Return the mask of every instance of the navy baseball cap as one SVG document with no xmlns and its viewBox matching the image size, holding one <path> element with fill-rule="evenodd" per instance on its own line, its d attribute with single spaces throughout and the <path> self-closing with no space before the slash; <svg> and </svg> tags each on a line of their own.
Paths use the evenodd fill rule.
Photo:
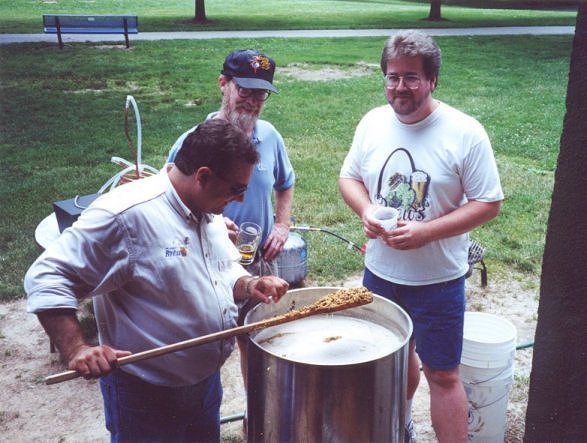
<svg viewBox="0 0 587 443">
<path fill-rule="evenodd" d="M 264 54 L 255 50 L 248 49 L 246 50 L 236 50 L 229 54 L 224 61 L 222 74 L 233 78 L 240 87 L 251 89 L 260 89 L 278 93 L 278 90 L 272 85 L 275 68 L 275 62 L 271 58 Z"/>
</svg>

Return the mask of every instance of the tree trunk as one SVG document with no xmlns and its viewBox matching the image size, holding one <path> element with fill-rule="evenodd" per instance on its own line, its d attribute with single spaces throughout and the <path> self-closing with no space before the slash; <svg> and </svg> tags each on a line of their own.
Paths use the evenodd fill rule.
<svg viewBox="0 0 587 443">
<path fill-rule="evenodd" d="M 586 213 L 587 167 L 587 84 L 584 79 L 587 68 L 587 5 L 580 3 L 571 58 L 565 117 L 547 231 L 541 280 L 540 298 L 524 438 L 526 442 L 572 442 L 585 441 L 587 434 L 587 382 L 585 376 L 587 365 L 587 217 Z M 564 79 L 550 79 L 555 82 Z"/>
<path fill-rule="evenodd" d="M 194 18 L 195 22 L 200 23 L 204 23 L 207 21 L 205 9 L 205 0 L 195 0 L 195 16 Z"/>
<path fill-rule="evenodd" d="M 442 20 L 441 13 L 441 0 L 430 0 L 430 9 L 429 13 L 428 20 L 434 21 L 438 21 Z"/>
</svg>

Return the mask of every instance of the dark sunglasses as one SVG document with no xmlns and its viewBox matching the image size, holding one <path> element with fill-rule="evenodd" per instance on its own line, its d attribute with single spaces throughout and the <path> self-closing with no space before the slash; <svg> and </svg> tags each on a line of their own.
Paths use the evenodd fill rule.
<svg viewBox="0 0 587 443">
<path fill-rule="evenodd" d="M 229 186 L 229 191 L 232 196 L 239 196 L 245 193 L 248 187 L 248 185 L 233 185 L 231 184 L 230 188 Z M 230 184 L 231 182 L 218 173 L 214 173 L 215 175 L 223 181 Z"/>
</svg>

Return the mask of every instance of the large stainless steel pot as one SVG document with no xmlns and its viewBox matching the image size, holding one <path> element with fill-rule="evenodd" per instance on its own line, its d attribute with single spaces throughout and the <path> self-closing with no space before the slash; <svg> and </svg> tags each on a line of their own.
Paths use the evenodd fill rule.
<svg viewBox="0 0 587 443">
<path fill-rule="evenodd" d="M 394 343 L 378 357 L 367 361 L 336 363 L 323 362 L 315 364 L 285 357 L 282 352 L 267 349 L 272 340 L 267 338 L 273 328 L 251 334 L 248 341 L 247 372 L 248 442 L 344 442 L 355 443 L 403 441 L 407 372 L 408 343 L 412 330 L 412 324 L 407 314 L 397 305 L 376 295 L 373 303 L 328 315 L 321 316 L 326 330 L 337 321 L 362 321 L 373 324 L 375 328 L 382 327 L 395 336 Z M 245 324 L 282 314 L 294 307 L 307 306 L 321 297 L 338 289 L 325 287 L 291 290 L 277 303 L 259 305 L 248 313 Z M 355 336 L 351 327 L 344 335 Z M 285 335 L 276 331 L 274 337 Z M 295 320 L 291 325 L 304 320 Z"/>
</svg>

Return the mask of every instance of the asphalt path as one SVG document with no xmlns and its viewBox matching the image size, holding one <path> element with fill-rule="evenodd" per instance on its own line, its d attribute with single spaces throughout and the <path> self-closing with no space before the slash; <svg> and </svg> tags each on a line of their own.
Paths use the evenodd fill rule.
<svg viewBox="0 0 587 443">
<path fill-rule="evenodd" d="M 129 35 L 130 41 L 149 41 L 179 39 L 196 39 L 200 40 L 213 39 L 272 38 L 305 38 L 370 37 L 387 37 L 400 29 L 334 29 L 332 30 L 273 30 L 251 31 L 205 31 L 183 32 L 141 32 Z M 499 35 L 572 35 L 575 31 L 575 26 L 542 26 L 538 27 L 496 27 L 474 28 L 418 28 L 432 36 L 476 36 Z M 0 44 L 36 42 L 57 42 L 56 34 L 35 34 L 0 34 Z M 62 38 L 65 43 L 80 42 L 119 42 L 122 34 L 63 34 Z"/>
</svg>

